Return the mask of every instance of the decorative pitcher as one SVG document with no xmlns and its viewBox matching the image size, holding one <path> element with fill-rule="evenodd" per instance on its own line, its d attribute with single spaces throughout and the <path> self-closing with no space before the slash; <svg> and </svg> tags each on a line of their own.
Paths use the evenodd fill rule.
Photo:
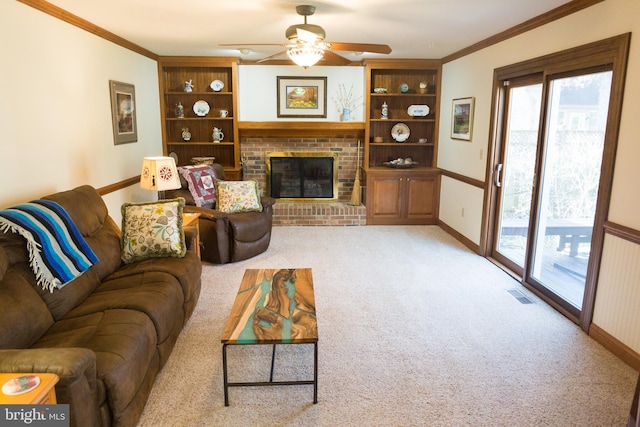
<svg viewBox="0 0 640 427">
<path fill-rule="evenodd" d="M 220 142 L 224 137 L 224 135 L 221 129 L 214 127 L 212 135 L 213 141 L 214 142 Z"/>
</svg>

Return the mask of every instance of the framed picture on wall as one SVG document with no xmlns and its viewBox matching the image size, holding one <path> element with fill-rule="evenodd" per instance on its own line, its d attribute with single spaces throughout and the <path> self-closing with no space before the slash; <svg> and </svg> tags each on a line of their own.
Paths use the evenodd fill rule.
<svg viewBox="0 0 640 427">
<path fill-rule="evenodd" d="M 452 104 L 451 134 L 451 138 L 456 139 L 471 141 L 472 137 L 474 106 L 474 97 L 469 97 L 465 98 L 453 99 Z"/>
<path fill-rule="evenodd" d="M 115 145 L 129 143 L 137 141 L 137 129 L 135 105 L 135 90 L 134 85 L 111 80 L 109 81 L 111 101 L 112 121 Z"/>
<path fill-rule="evenodd" d="M 327 77 L 287 77 L 277 76 L 277 117 L 282 118 L 327 118 L 327 95 L 326 91 L 327 81 Z"/>
</svg>

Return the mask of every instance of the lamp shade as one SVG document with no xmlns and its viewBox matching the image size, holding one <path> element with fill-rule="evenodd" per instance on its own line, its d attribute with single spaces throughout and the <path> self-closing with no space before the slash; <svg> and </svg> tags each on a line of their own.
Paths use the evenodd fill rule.
<svg viewBox="0 0 640 427">
<path fill-rule="evenodd" d="M 290 46 L 287 51 L 288 57 L 298 65 L 305 68 L 315 65 L 324 55 L 324 50 L 316 45 L 300 43 L 295 45 Z"/>
<path fill-rule="evenodd" d="M 181 187 L 180 181 L 174 159 L 171 157 L 162 157 L 145 157 L 143 160 L 140 183 L 140 187 L 147 190 L 156 191 L 162 191 L 176 189 Z"/>
</svg>

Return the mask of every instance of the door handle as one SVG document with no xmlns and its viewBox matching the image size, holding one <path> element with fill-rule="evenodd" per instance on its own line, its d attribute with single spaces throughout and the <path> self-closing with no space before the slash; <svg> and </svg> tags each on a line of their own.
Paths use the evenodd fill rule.
<svg viewBox="0 0 640 427">
<path fill-rule="evenodd" d="M 501 187 L 502 183 L 501 182 L 501 172 L 503 168 L 503 164 L 498 164 L 495 166 L 494 173 L 494 183 L 497 187 Z"/>
</svg>

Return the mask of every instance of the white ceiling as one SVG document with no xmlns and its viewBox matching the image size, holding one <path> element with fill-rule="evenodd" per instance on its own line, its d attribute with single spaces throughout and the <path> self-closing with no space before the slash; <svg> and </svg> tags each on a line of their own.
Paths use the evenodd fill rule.
<svg viewBox="0 0 640 427">
<path fill-rule="evenodd" d="M 413 58 L 441 58 L 571 1 L 568 0 L 314 0 L 47 0 L 57 6 L 159 55 L 236 56 L 249 60 L 257 60 L 283 50 L 277 46 L 249 46 L 253 51 L 245 56 L 236 48 L 220 47 L 218 43 L 286 43 L 285 31 L 288 26 L 303 23 L 303 17 L 296 14 L 295 5 L 308 4 L 316 6 L 316 13 L 308 19 L 308 23 L 322 26 L 326 32 L 326 41 L 388 44 L 393 49 L 390 55 L 365 54 L 363 57 Z M 352 60 L 359 60 L 363 58 L 347 52 L 342 54 Z"/>
</svg>

